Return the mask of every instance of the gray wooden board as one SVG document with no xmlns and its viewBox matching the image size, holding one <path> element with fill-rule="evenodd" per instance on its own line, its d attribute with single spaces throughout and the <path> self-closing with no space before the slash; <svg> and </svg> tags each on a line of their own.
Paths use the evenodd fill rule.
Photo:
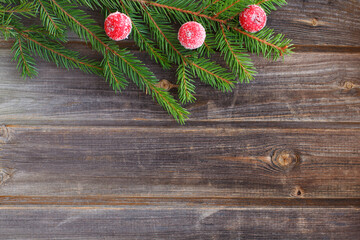
<svg viewBox="0 0 360 240">
<path fill-rule="evenodd" d="M 229 128 L 191 127 L 152 127 L 97 127 L 15 126 L 3 127 L 3 140 L 0 144 L 0 165 L 7 170 L 9 177 L 0 188 L 0 195 L 51 196 L 83 196 L 91 195 L 150 197 L 220 197 L 218 196 L 263 198 L 276 197 L 298 197 L 323 198 L 360 197 L 360 160 L 359 156 L 360 128 L 338 129 L 256 127 L 252 128 L 234 127 Z M 289 159 L 295 163 L 293 167 L 285 170 L 272 156 L 283 149 L 294 152 L 294 159 Z"/>
<path fill-rule="evenodd" d="M 348 1 L 340 0 L 287 0 L 288 4 L 271 13 L 268 17 L 268 21 L 267 25 L 279 33 L 284 33 L 289 38 L 294 39 L 293 44 L 308 45 L 330 45 L 343 46 L 347 45 L 354 46 L 359 46 L 360 32 L 360 6 L 358 0 L 352 0 Z"/>
<path fill-rule="evenodd" d="M 225 94 L 199 83 L 197 85 L 197 102 L 186 107 L 193 113 L 189 122 L 204 121 L 218 122 L 269 121 L 338 122 L 360 122 L 360 81 L 359 76 L 360 54 L 344 53 L 296 53 L 290 57 L 286 57 L 284 61 L 271 62 L 258 57 L 253 57 L 259 73 L 254 81 L 249 84 L 238 85 L 232 93 Z M 149 124 L 159 122 L 167 122 L 173 126 L 177 126 L 173 119 L 159 106 L 152 101 L 151 97 L 142 92 L 133 84 L 120 94 L 115 94 L 105 81 L 99 77 L 82 73 L 77 70 L 68 71 L 56 68 L 51 64 L 40 61 L 39 66 L 40 75 L 35 79 L 25 81 L 21 80 L 15 68 L 15 63 L 10 62 L 11 55 L 9 50 L 1 49 L 0 56 L 0 123 L 7 124 L 50 124 L 73 125 L 88 125 Z M 175 77 L 172 71 L 164 71 L 143 53 L 138 53 L 139 57 L 144 59 L 147 64 L 156 74 L 159 79 L 165 78 L 174 83 L 176 82 Z M 176 95 L 176 90 L 172 90 L 172 94 Z"/>
<path fill-rule="evenodd" d="M 180 126 L 147 96 L 132 84 L 121 94 L 114 93 L 103 79 L 73 70 L 58 69 L 52 64 L 39 61 L 39 75 L 36 79 L 24 81 L 20 79 L 10 53 L 11 42 L 0 41 L 0 239 L 360 239 L 360 171 L 359 167 L 360 159 L 360 50 L 360 6 L 359 1 L 289 0 L 289 4 L 268 16 L 268 26 L 292 39 L 297 46 L 296 53 L 282 61 L 272 62 L 252 56 L 259 73 L 251 84 L 238 85 L 232 93 L 224 94 L 197 82 L 197 102 L 186 107 L 193 113 L 186 126 Z M 173 71 L 164 71 L 155 64 L 130 41 L 123 41 L 119 45 L 132 49 L 159 78 L 175 82 Z M 94 58 L 100 57 L 70 32 L 68 46 Z M 92 12 L 98 22 L 102 25 L 103 19 L 98 13 Z"/>
<path fill-rule="evenodd" d="M 276 209 L 272 208 L 211 208 L 207 207 L 199 208 L 175 208 L 161 207 L 157 208 L 139 207 L 35 207 L 18 207 L 6 206 L 0 208 L 0 229 L 1 239 L 107 239 L 217 239 L 221 240 L 230 239 L 359 239 L 360 233 L 360 218 L 359 209 L 343 208 L 332 209 L 310 208 L 303 209 L 295 208 Z"/>
</svg>

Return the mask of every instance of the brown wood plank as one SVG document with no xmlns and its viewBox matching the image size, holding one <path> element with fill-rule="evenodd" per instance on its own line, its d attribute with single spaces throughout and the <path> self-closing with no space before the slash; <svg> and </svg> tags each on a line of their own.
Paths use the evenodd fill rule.
<svg viewBox="0 0 360 240">
<path fill-rule="evenodd" d="M 258 57 L 254 57 L 259 73 L 255 80 L 249 84 L 238 85 L 233 93 L 225 94 L 199 83 L 197 87 L 197 102 L 187 106 L 192 114 L 189 122 L 237 122 L 277 121 L 334 122 L 360 122 L 360 69 L 360 54 L 344 53 L 310 53 L 297 53 L 290 57 L 286 57 L 285 61 L 271 62 Z M 24 81 L 20 79 L 14 63 L 10 61 L 11 55 L 9 50 L 0 50 L 0 117 L 0 123 L 9 124 L 43 124 L 82 125 L 164 124 L 177 125 L 173 119 L 146 95 L 138 90 L 136 86 L 132 84 L 120 94 L 115 94 L 104 80 L 96 76 L 84 74 L 77 70 L 68 71 L 40 61 L 39 68 L 40 74 L 36 79 Z M 172 71 L 164 71 L 150 60 L 143 54 L 138 54 L 142 58 L 146 58 L 147 65 L 155 72 L 159 79 L 164 78 L 176 83 L 175 77 Z M 177 94 L 174 88 L 172 93 Z"/>
<path fill-rule="evenodd" d="M 0 188 L 0 196 L 31 196 L 58 197 L 69 196 L 75 199 L 89 196 L 88 202 L 98 201 L 91 196 L 116 197 L 209 197 L 272 198 L 360 198 L 360 128 L 341 129 L 265 127 L 244 128 L 240 127 L 153 127 L 71 127 L 41 126 L 8 126 L 2 128 L 2 133 L 0 157 L 2 181 Z"/>
<path fill-rule="evenodd" d="M 100 207 L 19 207 L 5 206 L 0 208 L 0 232 L 2 239 L 102 239 L 232 239 L 359 239 L 360 231 L 360 209 L 343 208 L 339 209 L 328 209 L 310 208 L 306 209 L 290 208 L 277 209 L 269 208 L 202 208 L 134 207 L 112 207 L 108 208 Z"/>
</svg>

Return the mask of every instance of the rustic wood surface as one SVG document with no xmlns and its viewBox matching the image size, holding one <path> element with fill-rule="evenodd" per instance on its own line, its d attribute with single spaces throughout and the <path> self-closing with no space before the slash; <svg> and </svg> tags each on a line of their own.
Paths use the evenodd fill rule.
<svg viewBox="0 0 360 240">
<path fill-rule="evenodd" d="M 20 79 L 10 52 L 11 41 L 0 43 L 0 239 L 360 239 L 360 17 L 360 4 L 359 0 L 343 1 L 314 0 L 308 1 L 289 0 L 289 4 L 270 15 L 268 25 L 294 39 L 297 51 L 283 61 L 272 62 L 253 56 L 259 73 L 253 83 L 237 86 L 233 93 L 224 94 L 200 83 L 197 87 L 197 102 L 187 106 L 193 114 L 185 126 L 179 126 L 159 107 L 133 85 L 121 94 L 114 93 L 103 79 L 74 70 L 66 71 L 38 59 L 40 75 L 35 79 L 24 81 Z M 174 73 L 163 71 L 143 53 L 137 51 L 133 43 L 129 41 L 121 44 L 134 50 L 160 78 L 175 82 Z M 69 46 L 89 55 L 99 57 L 70 33 L 71 42 Z"/>
<path fill-rule="evenodd" d="M 55 236 L 59 239 L 198 239 L 358 239 L 360 232 L 360 211 L 356 210 L 340 208 L 331 209 L 317 208 L 309 209 L 287 208 L 283 209 L 263 208 L 240 208 L 178 207 L 84 207 L 17 207 L 8 206 L 0 208 L 0 224 L 6 231 L 2 232 L 2 238 L 17 239 L 47 239 L 51 236 Z"/>
</svg>

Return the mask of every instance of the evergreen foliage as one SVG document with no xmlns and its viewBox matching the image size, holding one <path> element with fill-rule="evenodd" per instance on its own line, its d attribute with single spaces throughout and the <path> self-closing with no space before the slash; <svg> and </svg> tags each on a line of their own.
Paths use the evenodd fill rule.
<svg viewBox="0 0 360 240">
<path fill-rule="evenodd" d="M 0 0 L 0 35 L 5 39 L 13 39 L 14 43 L 12 48 L 13 58 L 22 76 L 31 78 L 37 75 L 35 55 L 58 66 L 70 69 L 77 68 L 87 73 L 96 74 L 104 78 L 115 91 L 122 92 L 131 80 L 155 100 L 180 123 L 184 123 L 190 113 L 181 104 L 190 103 L 196 101 L 195 80 L 197 79 L 223 92 L 231 91 L 237 82 L 250 82 L 254 77 L 256 72 L 248 53 L 260 54 L 269 59 L 274 60 L 291 52 L 291 41 L 280 34 L 275 34 L 273 30 L 266 27 L 258 33 L 248 33 L 241 28 L 238 22 L 239 13 L 250 4 L 259 4 L 268 14 L 287 3 L 285 0 L 205 0 L 201 1 L 185 0 L 65 0 Z M 85 10 L 86 7 L 96 11 L 102 11 L 105 16 L 112 12 L 119 11 L 125 13 L 131 18 L 133 25 L 132 32 L 130 36 L 141 50 L 147 52 L 151 58 L 165 69 L 176 69 L 179 102 L 167 91 L 159 87 L 157 78 L 145 65 L 141 60 L 136 57 L 128 50 L 119 48 L 117 44 L 106 36 L 103 26 L 99 26 Z M 207 37 L 203 46 L 196 50 L 187 50 L 180 45 L 177 38 L 178 26 L 189 21 L 197 21 L 205 27 L 207 33 Z M 66 48 L 63 44 L 67 42 L 66 29 L 70 29 L 102 56 L 101 62 L 82 56 L 77 52 Z M 229 68 L 225 68 L 213 61 L 211 57 L 218 50 Z M 33 18 L 37 18 L 40 25 L 25 26 L 25 23 Z"/>
</svg>

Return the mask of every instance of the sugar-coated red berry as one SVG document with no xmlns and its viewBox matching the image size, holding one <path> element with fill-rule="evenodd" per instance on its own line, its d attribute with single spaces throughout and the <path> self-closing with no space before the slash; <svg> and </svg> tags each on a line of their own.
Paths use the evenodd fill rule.
<svg viewBox="0 0 360 240">
<path fill-rule="evenodd" d="M 265 12 L 260 6 L 256 5 L 250 5 L 240 14 L 239 21 L 242 27 L 245 31 L 252 32 L 252 33 L 257 32 L 264 28 L 265 24 L 266 26 L 267 17 Z"/>
<path fill-rule="evenodd" d="M 183 46 L 187 49 L 196 49 L 202 46 L 205 40 L 206 36 L 206 32 L 203 26 L 199 23 L 192 21 L 184 24 L 183 24 L 179 30 L 178 35 L 178 39 L 182 46 Z"/>
<path fill-rule="evenodd" d="M 118 12 L 114 12 L 114 13 L 109 14 L 105 21 L 105 31 L 109 38 L 110 38 L 116 41 L 122 40 L 127 38 L 129 35 L 132 29 L 132 23 L 130 18 L 126 15 L 122 13 Z"/>
</svg>

